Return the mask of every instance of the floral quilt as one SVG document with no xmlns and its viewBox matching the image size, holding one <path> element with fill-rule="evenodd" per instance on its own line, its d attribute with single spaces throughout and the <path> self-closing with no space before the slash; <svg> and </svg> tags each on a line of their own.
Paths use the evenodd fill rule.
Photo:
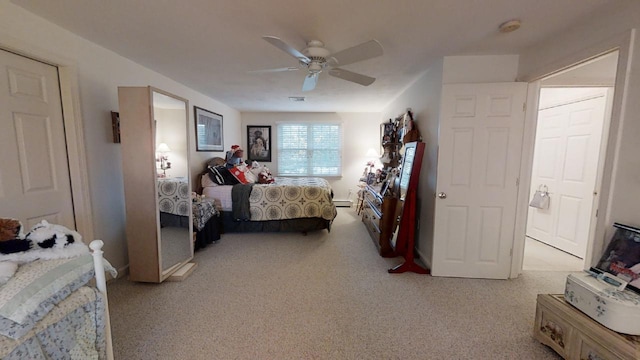
<svg viewBox="0 0 640 360">
<path fill-rule="evenodd" d="M 157 181 L 159 211 L 182 216 L 189 216 L 189 206 L 191 206 L 191 191 L 189 190 L 188 183 L 186 178 L 162 178 Z"/>
<path fill-rule="evenodd" d="M 297 178 L 275 177 L 275 182 L 270 184 L 254 184 L 249 199 L 251 221 L 260 221 L 305 218 L 321 218 L 332 221 L 337 215 L 337 210 L 332 200 L 333 196 L 332 190 L 328 182 L 321 178 Z"/>
</svg>

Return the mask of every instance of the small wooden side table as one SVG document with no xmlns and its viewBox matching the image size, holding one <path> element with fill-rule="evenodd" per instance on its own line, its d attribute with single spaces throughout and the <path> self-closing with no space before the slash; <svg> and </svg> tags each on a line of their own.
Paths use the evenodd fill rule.
<svg viewBox="0 0 640 360">
<path fill-rule="evenodd" d="M 615 332 L 600 324 L 565 301 L 563 295 L 539 294 L 537 299 L 536 315 L 533 334 L 535 338 L 542 343 L 550 347 L 565 359 L 569 360 L 580 359 L 640 359 L 640 336 L 627 335 Z"/>
</svg>

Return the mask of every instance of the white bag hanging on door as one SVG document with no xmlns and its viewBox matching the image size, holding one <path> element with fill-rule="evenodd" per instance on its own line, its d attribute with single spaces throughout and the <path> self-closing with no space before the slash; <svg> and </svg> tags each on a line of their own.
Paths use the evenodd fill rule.
<svg viewBox="0 0 640 360">
<path fill-rule="evenodd" d="M 538 189 L 534 194 L 533 198 L 529 204 L 532 207 L 540 209 L 548 209 L 550 200 L 548 189 L 546 185 L 540 185 Z"/>
</svg>

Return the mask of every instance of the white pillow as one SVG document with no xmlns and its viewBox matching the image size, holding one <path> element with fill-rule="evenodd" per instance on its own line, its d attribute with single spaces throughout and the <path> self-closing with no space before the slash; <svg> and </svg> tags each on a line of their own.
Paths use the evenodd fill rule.
<svg viewBox="0 0 640 360">
<path fill-rule="evenodd" d="M 18 263 L 11 261 L 0 261 L 0 286 L 7 282 L 14 274 L 16 271 L 18 267 Z"/>
</svg>

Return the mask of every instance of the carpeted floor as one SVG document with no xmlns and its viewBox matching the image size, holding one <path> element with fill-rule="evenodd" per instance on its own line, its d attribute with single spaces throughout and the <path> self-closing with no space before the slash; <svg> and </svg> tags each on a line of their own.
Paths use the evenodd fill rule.
<svg viewBox="0 0 640 360">
<path fill-rule="evenodd" d="M 541 293 L 563 293 L 566 272 L 528 271 L 515 280 L 483 280 L 433 277 L 408 273 L 392 275 L 385 271 L 400 262 L 400 258 L 388 259 L 379 257 L 360 219 L 351 208 L 340 208 L 331 232 L 322 231 L 305 235 L 294 233 L 225 234 L 217 244 L 212 244 L 196 253 L 197 270 L 182 282 L 169 282 L 158 285 L 133 283 L 123 278 L 108 285 L 115 359 L 560 359 L 555 353 L 532 338 L 536 294 Z"/>
</svg>

